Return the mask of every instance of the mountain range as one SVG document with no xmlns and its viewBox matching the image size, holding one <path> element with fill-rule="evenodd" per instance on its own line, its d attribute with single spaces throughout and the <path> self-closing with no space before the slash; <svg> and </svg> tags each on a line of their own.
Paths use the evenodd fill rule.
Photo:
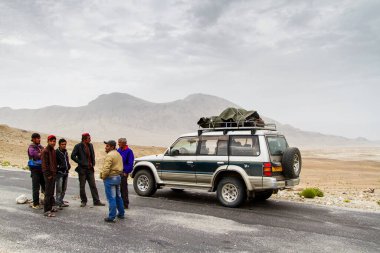
<svg viewBox="0 0 380 253">
<path fill-rule="evenodd" d="M 22 109 L 0 108 L 0 124 L 6 124 L 12 127 L 48 133 L 75 139 L 79 139 L 82 132 L 90 132 L 94 140 L 99 141 L 126 137 L 129 143 L 141 145 L 158 146 L 166 146 L 173 142 L 178 136 L 184 133 L 197 131 L 198 127 L 197 122 L 200 117 L 218 115 L 227 107 L 238 107 L 240 106 L 219 97 L 202 94 L 194 94 L 182 99 L 166 103 L 154 103 L 123 93 L 113 93 L 100 96 L 85 106 L 77 107 L 53 106 L 37 109 Z M 323 134 L 314 132 L 303 131 L 292 126 L 282 124 L 264 116 L 266 122 L 276 123 L 279 130 L 284 133 L 291 146 L 307 147 L 342 146 L 376 146 L 380 143 L 367 140 L 363 138 L 351 139 L 343 137 Z"/>
</svg>

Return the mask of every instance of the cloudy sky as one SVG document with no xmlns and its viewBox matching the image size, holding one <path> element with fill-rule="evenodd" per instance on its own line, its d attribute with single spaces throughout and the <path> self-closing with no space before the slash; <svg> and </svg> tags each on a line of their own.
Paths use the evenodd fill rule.
<svg viewBox="0 0 380 253">
<path fill-rule="evenodd" d="M 228 99 L 248 109 L 256 109 L 264 115 L 302 129 L 351 137 L 363 137 L 380 140 L 380 21 L 380 0 L 293 1 L 289 0 L 263 1 L 218 0 L 212 1 L 185 1 L 65 0 L 0 0 L 0 107 L 25 108 L 37 108 L 54 104 L 70 106 L 84 105 L 102 93 L 123 92 L 154 102 L 164 102 L 183 98 L 192 93 L 203 93 L 215 95 Z"/>
</svg>

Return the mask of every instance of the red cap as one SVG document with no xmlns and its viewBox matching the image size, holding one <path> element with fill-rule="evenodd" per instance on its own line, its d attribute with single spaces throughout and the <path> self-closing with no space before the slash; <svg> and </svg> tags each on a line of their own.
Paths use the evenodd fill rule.
<svg viewBox="0 0 380 253">
<path fill-rule="evenodd" d="M 83 132 L 82 137 L 90 136 L 90 134 L 88 133 L 84 133 Z"/>
<path fill-rule="evenodd" d="M 52 139 L 56 139 L 56 136 L 52 135 L 49 135 L 47 139 L 48 139 L 48 141 Z"/>
</svg>

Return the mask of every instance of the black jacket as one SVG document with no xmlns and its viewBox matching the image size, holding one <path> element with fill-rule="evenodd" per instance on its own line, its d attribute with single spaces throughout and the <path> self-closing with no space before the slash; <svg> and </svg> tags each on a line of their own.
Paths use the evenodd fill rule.
<svg viewBox="0 0 380 253">
<path fill-rule="evenodd" d="M 69 162 L 68 154 L 67 150 L 63 150 L 62 152 L 59 148 L 57 149 L 56 150 L 57 170 L 58 173 L 67 174 L 71 167 L 70 163 Z"/>
<path fill-rule="evenodd" d="M 79 168 L 86 168 L 93 169 L 95 166 L 95 155 L 93 145 L 90 143 L 88 144 L 92 166 L 93 167 L 89 168 L 89 161 L 87 158 L 85 147 L 83 142 L 76 144 L 71 155 L 71 159 L 75 162 L 77 163 Z"/>
</svg>

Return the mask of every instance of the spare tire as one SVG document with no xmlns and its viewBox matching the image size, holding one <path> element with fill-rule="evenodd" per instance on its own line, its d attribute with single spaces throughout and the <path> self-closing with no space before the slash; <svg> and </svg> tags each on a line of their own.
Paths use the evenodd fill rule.
<svg viewBox="0 0 380 253">
<path fill-rule="evenodd" d="M 283 173 L 286 178 L 291 179 L 298 178 L 300 174 L 302 165 L 301 153 L 300 153 L 299 149 L 294 147 L 290 147 L 285 150 L 283 154 L 282 161 Z"/>
</svg>

